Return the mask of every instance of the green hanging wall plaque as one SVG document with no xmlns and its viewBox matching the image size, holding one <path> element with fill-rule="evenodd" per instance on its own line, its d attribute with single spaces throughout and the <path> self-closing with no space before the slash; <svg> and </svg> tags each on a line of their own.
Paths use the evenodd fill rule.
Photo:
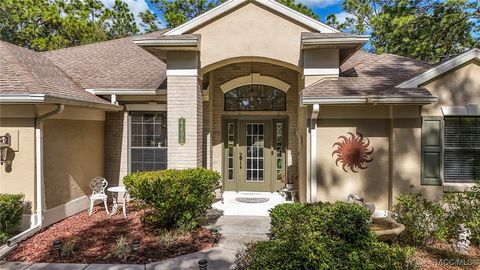
<svg viewBox="0 0 480 270">
<path fill-rule="evenodd" d="M 181 117 L 180 119 L 179 117 L 178 132 L 178 140 L 179 144 L 183 146 L 186 142 L 186 138 L 185 134 L 186 124 L 185 118 Z"/>
</svg>

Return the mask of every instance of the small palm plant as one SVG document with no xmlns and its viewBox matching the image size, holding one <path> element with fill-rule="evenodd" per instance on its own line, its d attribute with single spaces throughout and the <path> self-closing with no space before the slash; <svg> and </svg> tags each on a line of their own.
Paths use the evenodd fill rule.
<svg viewBox="0 0 480 270">
<path fill-rule="evenodd" d="M 74 253 L 74 251 L 76 247 L 76 245 L 79 239 L 78 238 L 74 238 L 65 242 L 62 248 L 62 256 L 69 257 L 71 257 Z"/>
<path fill-rule="evenodd" d="M 127 241 L 126 237 L 122 236 L 116 240 L 116 244 L 112 247 L 112 252 L 117 258 L 122 259 L 123 259 L 124 262 L 126 262 L 128 256 L 131 252 L 132 251 L 130 246 Z"/>
</svg>

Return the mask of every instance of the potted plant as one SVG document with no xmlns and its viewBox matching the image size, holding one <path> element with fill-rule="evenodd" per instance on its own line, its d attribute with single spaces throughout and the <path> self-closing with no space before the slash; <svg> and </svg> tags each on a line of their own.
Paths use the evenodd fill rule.
<svg viewBox="0 0 480 270">
<path fill-rule="evenodd" d="M 293 190 L 294 188 L 294 183 L 296 179 L 296 177 L 295 176 L 287 177 L 287 175 L 283 173 L 282 172 L 279 176 L 279 177 L 281 180 L 281 182 L 285 184 L 286 191 L 287 190 Z"/>
</svg>

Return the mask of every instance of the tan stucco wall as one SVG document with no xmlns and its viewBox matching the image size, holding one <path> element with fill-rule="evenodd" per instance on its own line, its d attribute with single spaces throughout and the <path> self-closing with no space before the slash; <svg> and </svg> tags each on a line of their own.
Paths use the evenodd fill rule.
<svg viewBox="0 0 480 270">
<path fill-rule="evenodd" d="M 317 132 L 317 200 L 326 201 L 346 200 L 349 193 L 355 193 L 376 204 L 377 209 L 387 209 L 389 196 L 391 194 L 394 204 L 397 194 L 409 192 L 411 184 L 426 194 L 428 199 L 439 199 L 442 193 L 441 187 L 421 186 L 421 129 L 420 106 L 394 106 L 393 113 L 394 118 L 393 143 L 393 185 L 391 190 L 389 186 L 389 141 L 390 129 L 389 106 L 325 106 L 320 109 Z M 359 132 L 369 139 L 374 150 L 372 163 L 367 163 L 368 168 L 357 173 L 343 171 L 341 167 L 335 165 L 336 156 L 332 158 L 333 144 L 339 141 L 338 136 L 347 136 L 348 131 L 354 133 Z"/>
<path fill-rule="evenodd" d="M 317 171 L 318 178 L 317 189 L 317 200 L 326 201 L 346 200 L 349 193 L 354 193 L 366 198 L 366 200 L 373 202 L 381 209 L 386 209 L 388 200 L 388 135 L 389 129 L 388 120 L 384 119 L 319 119 L 317 122 Z M 338 168 L 335 164 L 336 156 L 332 158 L 332 152 L 334 151 L 333 144 L 339 141 L 338 136 L 347 136 L 348 131 L 354 133 L 359 132 L 369 139 L 374 150 L 372 163 L 365 164 L 369 167 L 364 170 L 359 170 L 357 174 L 350 171 L 344 172 L 341 167 L 341 162 Z"/>
<path fill-rule="evenodd" d="M 302 32 L 308 32 L 312 30 L 293 22 L 282 16 L 277 15 L 254 3 L 250 3 L 237 9 L 216 20 L 193 31 L 192 33 L 201 35 L 201 69 L 210 65 L 227 59 L 252 56 L 278 60 L 289 64 L 292 66 L 299 66 L 301 55 L 300 44 Z"/>
<path fill-rule="evenodd" d="M 424 85 L 433 95 L 438 97 L 438 102 L 434 105 L 424 106 L 422 116 L 431 115 L 441 116 L 443 115 L 441 109 L 442 106 L 464 106 L 470 104 L 480 104 L 480 61 L 473 61 L 434 79 Z"/>
<path fill-rule="evenodd" d="M 3 135 L 8 132 L 12 137 L 12 151 L 9 151 L 9 160 L 13 160 L 11 166 L 4 165 L 0 166 L 0 193 L 20 193 L 24 194 L 26 202 L 32 206 L 32 210 L 34 210 L 35 195 L 35 190 L 34 186 L 35 180 L 35 122 L 34 118 L 2 118 L 2 116 L 7 114 L 2 114 L 0 117 L 0 135 Z M 26 109 L 32 109 L 29 107 L 23 107 Z M 3 105 L 1 107 L 5 108 Z"/>
<path fill-rule="evenodd" d="M 394 198 L 402 193 L 407 193 L 411 191 L 410 185 L 415 186 L 415 190 L 423 193 L 428 200 L 437 200 L 441 198 L 442 192 L 442 187 L 421 185 L 421 118 L 416 118 L 414 119 L 395 119 L 394 140 L 394 175 L 393 196 Z"/>
<path fill-rule="evenodd" d="M 91 194 L 91 190 L 88 185 L 90 180 L 96 176 L 103 176 L 104 170 L 104 121 L 90 121 L 76 120 L 54 119 L 47 119 L 44 123 L 44 179 L 46 202 L 47 209 L 63 204 L 80 197 Z"/>
</svg>

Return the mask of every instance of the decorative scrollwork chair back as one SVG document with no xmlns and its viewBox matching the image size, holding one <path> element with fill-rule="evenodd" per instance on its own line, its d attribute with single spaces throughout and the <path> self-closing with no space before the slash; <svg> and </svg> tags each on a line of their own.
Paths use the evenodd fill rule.
<svg viewBox="0 0 480 270">
<path fill-rule="evenodd" d="M 105 190 L 108 185 L 108 183 L 106 179 L 102 177 L 95 177 L 95 178 L 91 180 L 89 185 L 92 190 L 92 194 L 90 197 L 90 204 L 89 215 L 93 214 L 93 209 L 95 201 L 99 200 L 103 201 L 107 214 L 109 214 L 107 203 L 107 195 L 105 194 Z"/>
</svg>

